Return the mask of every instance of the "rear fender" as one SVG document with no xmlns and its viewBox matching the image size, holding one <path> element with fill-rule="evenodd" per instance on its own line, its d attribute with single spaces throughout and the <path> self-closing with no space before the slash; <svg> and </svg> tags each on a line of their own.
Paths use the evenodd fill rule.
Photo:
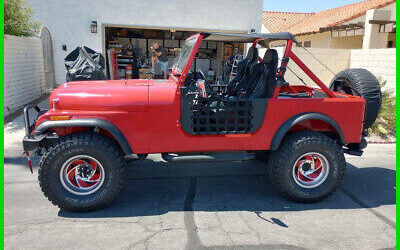
<svg viewBox="0 0 400 250">
<path fill-rule="evenodd" d="M 64 128 L 94 128 L 96 127 L 101 129 L 112 135 L 118 143 L 123 151 L 126 155 L 133 154 L 133 152 L 125 136 L 116 126 L 109 122 L 101 119 L 91 118 L 86 118 L 84 119 L 77 119 L 58 121 L 46 121 L 39 124 L 33 133 L 33 135 L 40 135 L 46 133 L 49 129 Z"/>
<path fill-rule="evenodd" d="M 342 131 L 338 123 L 331 118 L 323 114 L 319 113 L 303 113 L 292 117 L 286 121 L 282 124 L 274 135 L 274 136 L 271 142 L 270 149 L 270 150 L 274 151 L 278 149 L 281 142 L 284 136 L 296 125 L 308 120 L 319 120 L 330 125 L 337 134 L 339 138 L 342 145 L 346 145 L 345 139 Z"/>
</svg>

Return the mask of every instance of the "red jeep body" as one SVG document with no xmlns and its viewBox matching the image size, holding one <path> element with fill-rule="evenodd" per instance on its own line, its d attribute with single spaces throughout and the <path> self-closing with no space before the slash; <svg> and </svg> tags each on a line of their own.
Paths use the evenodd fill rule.
<svg viewBox="0 0 400 250">
<path fill-rule="evenodd" d="M 333 80 L 335 92 L 327 88 L 291 50 L 295 37 L 289 33 L 236 35 L 232 34 L 202 33 L 191 36 L 187 39 L 174 65 L 169 80 L 126 80 L 69 82 L 61 85 L 51 94 L 49 101 L 50 111 L 34 107 L 39 114 L 34 124 L 29 123 L 29 106 L 24 109 L 26 132 L 23 142 L 24 150 L 29 158 L 29 151 L 36 149 L 38 154 L 44 153 L 39 168 L 39 182 L 42 190 L 49 200 L 63 209 L 74 211 L 90 211 L 107 206 L 117 197 L 126 180 L 127 160 L 144 159 L 151 153 L 161 153 L 163 159 L 168 162 L 219 161 L 241 161 L 253 159 L 258 157 L 267 163 L 269 176 L 274 188 L 284 197 L 299 202 L 315 202 L 323 199 L 332 193 L 343 179 L 346 163 L 343 153 L 361 155 L 367 143 L 363 137 L 367 134 L 366 130 L 375 120 L 380 107 L 381 91 L 375 76 L 363 69 L 349 69 L 338 73 Z M 202 71 L 189 72 L 202 39 L 212 41 L 230 41 L 252 43 L 247 57 L 237 64 L 238 72 L 229 82 L 224 93 L 213 90 Z M 290 58 L 320 87 L 289 85 L 283 78 Z M 258 57 L 256 45 L 275 40 L 287 40 L 286 49 L 278 69 L 278 51 L 269 48 L 262 59 Z M 358 87 L 372 91 L 361 91 L 367 99 L 353 95 L 360 92 L 345 92 L 348 82 L 356 83 Z M 364 119 L 364 113 L 371 114 Z"/>
<path fill-rule="evenodd" d="M 274 96 L 269 100 L 261 127 L 254 132 L 246 134 L 203 135 L 194 135 L 186 133 L 182 128 L 181 119 L 181 93 L 180 88 L 183 84 L 202 40 L 208 34 L 197 34 L 186 40 L 195 39 L 194 45 L 186 64 L 180 73 L 174 68 L 169 80 L 119 80 L 70 82 L 60 85 L 51 95 L 49 100 L 50 110 L 38 118 L 33 133 L 43 122 L 62 119 L 64 121 L 53 121 L 52 124 L 59 123 L 65 123 L 64 118 L 71 121 L 92 118 L 106 121 L 116 127 L 127 140 L 130 150 L 124 145 L 120 145 L 126 154 L 142 154 L 176 152 L 263 150 L 276 149 L 279 145 L 281 139 L 288 131 L 305 130 L 329 132 L 336 135 L 340 144 L 345 145 L 361 142 L 365 102 L 364 98 L 331 92 L 294 54 L 291 50 L 293 40 L 287 40 L 285 57 L 294 60 L 322 89 L 303 86 L 293 86 L 275 87 Z M 310 94 L 314 91 L 325 92 L 325 97 L 317 98 L 280 98 L 279 93 L 283 91 L 292 93 L 305 92 Z M 48 126 L 59 136 L 87 129 L 88 125 L 81 126 L 77 123 L 69 126 Z M 115 138 L 116 134 L 100 126 L 100 132 L 116 140 L 121 144 L 120 138 Z M 253 46 L 264 39 L 253 38 Z M 286 67 L 287 61 L 282 63 L 281 67 Z"/>
</svg>

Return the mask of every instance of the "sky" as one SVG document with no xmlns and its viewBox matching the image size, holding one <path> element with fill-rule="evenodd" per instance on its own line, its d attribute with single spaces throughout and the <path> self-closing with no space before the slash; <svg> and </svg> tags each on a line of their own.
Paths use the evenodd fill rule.
<svg viewBox="0 0 400 250">
<path fill-rule="evenodd" d="M 329 9 L 358 2 L 362 0 L 264 0 L 264 10 L 272 11 L 291 12 L 317 12 Z"/>
</svg>

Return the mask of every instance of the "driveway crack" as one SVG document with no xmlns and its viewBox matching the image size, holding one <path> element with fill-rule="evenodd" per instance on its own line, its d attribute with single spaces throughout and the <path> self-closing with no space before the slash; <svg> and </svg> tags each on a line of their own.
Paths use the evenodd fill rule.
<svg viewBox="0 0 400 250">
<path fill-rule="evenodd" d="M 361 206 L 381 220 L 394 229 L 396 229 L 396 223 L 391 220 L 374 209 L 373 208 L 362 201 L 353 194 L 347 190 L 342 187 L 342 188 L 339 189 L 349 198 L 354 202 Z"/>
</svg>

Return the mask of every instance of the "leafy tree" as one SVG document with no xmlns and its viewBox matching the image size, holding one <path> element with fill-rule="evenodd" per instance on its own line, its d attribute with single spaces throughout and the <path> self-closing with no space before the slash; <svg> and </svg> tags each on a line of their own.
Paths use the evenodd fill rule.
<svg viewBox="0 0 400 250">
<path fill-rule="evenodd" d="M 37 34 L 39 30 L 40 26 L 38 22 L 32 21 L 31 19 L 33 12 L 32 8 L 27 4 L 26 0 L 4 0 L 4 33 L 6 34 L 18 36 L 33 36 Z"/>
</svg>

